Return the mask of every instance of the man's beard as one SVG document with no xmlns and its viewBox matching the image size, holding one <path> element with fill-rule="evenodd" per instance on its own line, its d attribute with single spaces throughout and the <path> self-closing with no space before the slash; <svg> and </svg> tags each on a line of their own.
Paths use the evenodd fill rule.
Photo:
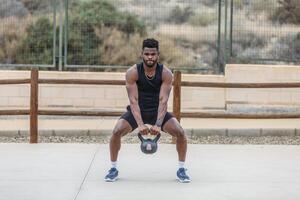
<svg viewBox="0 0 300 200">
<path fill-rule="evenodd" d="M 149 65 L 146 61 L 147 60 L 143 59 L 144 64 L 148 67 L 150 68 L 154 67 L 157 63 L 157 60 L 153 61 L 152 60 L 153 64 Z"/>
</svg>

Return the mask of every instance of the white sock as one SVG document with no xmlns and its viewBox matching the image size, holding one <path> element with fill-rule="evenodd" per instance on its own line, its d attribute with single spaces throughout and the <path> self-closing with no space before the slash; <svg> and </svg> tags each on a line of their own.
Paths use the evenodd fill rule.
<svg viewBox="0 0 300 200">
<path fill-rule="evenodd" d="M 183 161 L 179 161 L 178 164 L 179 168 L 184 168 L 184 166 L 185 162 Z"/>
<path fill-rule="evenodd" d="M 113 162 L 111 162 L 111 166 L 112 168 L 116 168 L 117 166 L 117 161 Z"/>
</svg>

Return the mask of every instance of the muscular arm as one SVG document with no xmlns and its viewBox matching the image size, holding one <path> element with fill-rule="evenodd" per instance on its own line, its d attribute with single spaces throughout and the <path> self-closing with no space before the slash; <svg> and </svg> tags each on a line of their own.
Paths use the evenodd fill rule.
<svg viewBox="0 0 300 200">
<path fill-rule="evenodd" d="M 133 115 L 138 125 L 139 126 L 140 126 L 144 125 L 143 121 L 142 121 L 140 109 L 138 103 L 138 91 L 136 82 L 138 78 L 137 70 L 136 66 L 134 66 L 127 70 L 126 75 L 126 87 L 128 96 L 130 103 L 130 107 Z"/>
<path fill-rule="evenodd" d="M 170 92 L 172 87 L 172 81 L 173 77 L 171 72 L 169 69 L 165 68 L 163 69 L 162 80 L 163 81 L 162 83 L 159 96 L 159 100 L 158 113 L 157 120 L 155 125 L 159 127 L 161 127 L 164 118 L 167 111 L 167 104 L 169 97 Z"/>
</svg>

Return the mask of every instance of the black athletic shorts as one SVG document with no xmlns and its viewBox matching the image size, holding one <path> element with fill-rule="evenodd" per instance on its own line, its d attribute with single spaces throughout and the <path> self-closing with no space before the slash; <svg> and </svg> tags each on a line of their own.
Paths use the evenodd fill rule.
<svg viewBox="0 0 300 200">
<path fill-rule="evenodd" d="M 149 124 L 153 125 L 156 123 L 157 117 L 157 111 L 153 111 L 155 112 L 141 112 L 141 116 L 144 123 L 145 124 Z M 131 111 L 130 106 L 127 106 L 127 112 L 124 113 L 120 118 L 124 119 L 129 123 L 132 128 L 132 130 L 136 129 L 138 126 L 134 117 Z M 163 132 L 163 127 L 166 122 L 173 117 L 174 117 L 171 113 L 167 112 L 165 116 L 161 127 L 161 128 Z"/>
</svg>

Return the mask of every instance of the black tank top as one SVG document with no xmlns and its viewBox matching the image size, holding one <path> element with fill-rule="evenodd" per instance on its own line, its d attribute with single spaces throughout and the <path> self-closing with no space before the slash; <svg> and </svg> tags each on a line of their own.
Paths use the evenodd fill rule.
<svg viewBox="0 0 300 200">
<path fill-rule="evenodd" d="M 138 65 L 137 63 L 138 77 L 137 83 L 138 91 L 138 100 L 139 106 L 141 111 L 151 112 L 152 111 L 156 111 L 158 110 L 159 100 L 159 95 L 162 82 L 162 77 L 163 65 L 161 64 L 157 64 L 157 65 L 154 78 L 147 78 L 144 70 L 143 63 L 139 63 Z"/>
</svg>

